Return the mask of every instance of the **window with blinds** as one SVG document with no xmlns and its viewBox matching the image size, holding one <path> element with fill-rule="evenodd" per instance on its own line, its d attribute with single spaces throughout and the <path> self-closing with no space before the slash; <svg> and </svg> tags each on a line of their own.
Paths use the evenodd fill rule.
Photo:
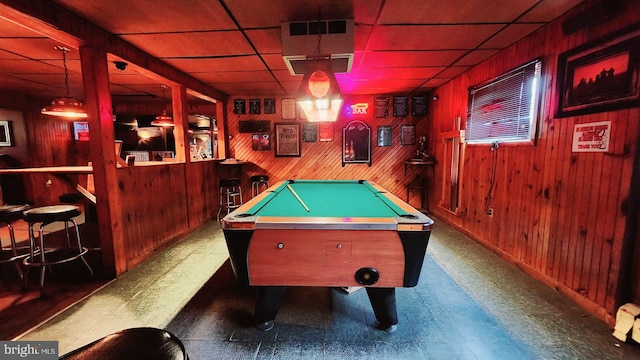
<svg viewBox="0 0 640 360">
<path fill-rule="evenodd" d="M 466 143 L 534 142 L 539 105 L 539 87 L 541 72 L 541 60 L 536 60 L 509 72 L 481 86 L 470 89 L 465 138 Z"/>
</svg>

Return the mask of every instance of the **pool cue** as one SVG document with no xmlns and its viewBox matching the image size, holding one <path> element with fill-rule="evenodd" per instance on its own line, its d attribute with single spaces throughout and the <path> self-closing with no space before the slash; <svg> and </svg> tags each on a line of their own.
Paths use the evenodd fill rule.
<svg viewBox="0 0 640 360">
<path fill-rule="evenodd" d="M 287 187 L 296 198 L 302 205 L 306 210 L 307 212 L 311 211 L 309 209 L 303 201 L 293 189 L 288 183 L 287 186 Z"/>
</svg>

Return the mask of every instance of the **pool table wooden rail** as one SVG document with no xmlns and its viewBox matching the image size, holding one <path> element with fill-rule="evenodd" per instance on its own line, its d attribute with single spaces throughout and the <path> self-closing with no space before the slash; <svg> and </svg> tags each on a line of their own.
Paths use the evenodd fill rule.
<svg viewBox="0 0 640 360">
<path fill-rule="evenodd" d="M 354 274 L 361 268 L 375 268 L 381 277 L 373 287 L 392 287 L 403 286 L 405 269 L 405 257 L 402 243 L 396 231 L 377 231 L 363 230 L 359 231 L 325 230 L 309 232 L 301 229 L 283 230 L 264 229 L 255 231 L 247 255 L 249 282 L 251 286 L 326 286 L 330 287 L 349 286 L 363 286 L 355 280 Z"/>
</svg>

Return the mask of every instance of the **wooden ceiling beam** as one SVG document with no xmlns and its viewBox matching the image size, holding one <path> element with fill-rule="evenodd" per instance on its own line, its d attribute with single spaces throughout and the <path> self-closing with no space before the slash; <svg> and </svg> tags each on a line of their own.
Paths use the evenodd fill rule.
<svg viewBox="0 0 640 360">
<path fill-rule="evenodd" d="M 228 97 L 226 94 L 199 81 L 156 58 L 79 16 L 52 2 L 37 0 L 0 0 L 0 16 L 12 22 L 73 47 L 89 46 L 117 56 L 171 82 L 182 85 L 196 92 L 219 101 L 226 102 Z"/>
</svg>

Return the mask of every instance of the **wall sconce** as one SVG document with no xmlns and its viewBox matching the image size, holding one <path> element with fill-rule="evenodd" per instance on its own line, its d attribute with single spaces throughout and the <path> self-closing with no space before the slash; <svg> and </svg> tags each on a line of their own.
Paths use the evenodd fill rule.
<svg viewBox="0 0 640 360">
<path fill-rule="evenodd" d="M 65 79 L 66 93 L 64 97 L 53 100 L 50 105 L 41 109 L 42 114 L 60 117 L 64 117 L 73 119 L 82 118 L 87 118 L 88 116 L 85 105 L 81 100 L 71 97 L 69 93 L 68 72 L 66 61 L 66 53 L 70 51 L 68 48 L 61 46 L 54 46 L 55 50 L 61 51 L 63 60 Z"/>
<path fill-rule="evenodd" d="M 329 58 L 324 57 L 322 58 L 308 58 L 306 62 L 306 70 L 297 97 L 297 103 L 304 112 L 307 119 L 311 122 L 335 122 L 340 112 L 343 102 L 340 90 L 337 81 L 333 72 L 331 62 Z"/>
</svg>

